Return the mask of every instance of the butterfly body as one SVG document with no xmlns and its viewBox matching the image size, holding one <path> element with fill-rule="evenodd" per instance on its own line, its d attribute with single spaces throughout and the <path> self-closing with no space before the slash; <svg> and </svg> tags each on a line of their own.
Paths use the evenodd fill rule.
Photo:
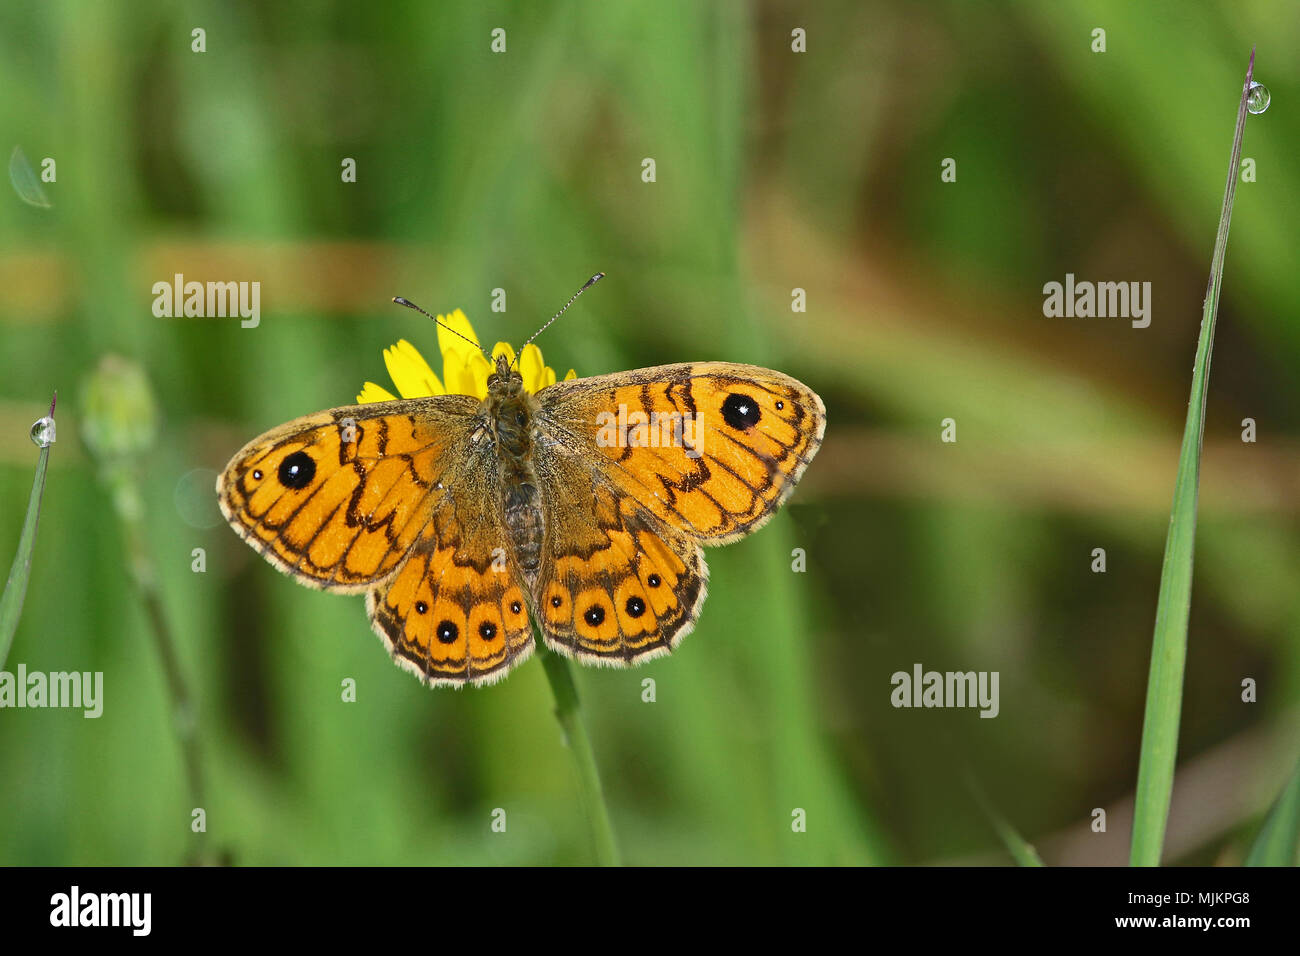
<svg viewBox="0 0 1300 956">
<path fill-rule="evenodd" d="M 784 501 L 820 445 L 826 418 L 821 400 L 808 387 L 776 371 L 730 363 L 689 363 L 558 382 L 531 393 L 502 358 L 482 400 L 453 394 L 349 406 L 300 418 L 267 432 L 237 452 L 217 482 L 220 505 L 232 527 L 279 569 L 312 586 L 340 592 L 365 591 L 372 624 L 397 662 L 433 685 L 495 682 L 533 651 L 531 615 L 549 648 L 589 663 L 626 666 L 672 651 L 698 619 L 709 579 L 701 545 L 729 543 L 763 525 Z"/>
<path fill-rule="evenodd" d="M 530 585 L 535 581 L 539 570 L 544 524 L 536 470 L 532 460 L 539 407 L 536 399 L 523 388 L 522 376 L 511 368 L 505 355 L 498 357 L 496 370 L 488 379 L 488 394 L 483 403 L 481 413 L 494 438 L 500 469 L 501 505 L 517 563 Z"/>
</svg>

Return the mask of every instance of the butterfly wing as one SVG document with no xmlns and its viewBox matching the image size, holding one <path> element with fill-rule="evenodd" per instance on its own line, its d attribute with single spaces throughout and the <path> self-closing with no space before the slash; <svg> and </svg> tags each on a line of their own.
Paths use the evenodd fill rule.
<svg viewBox="0 0 1300 956">
<path fill-rule="evenodd" d="M 234 455 L 216 484 L 221 511 L 236 532 L 280 570 L 313 587 L 346 593 L 362 591 L 390 576 L 404 560 L 431 517 L 433 495 L 458 446 L 465 443 L 474 426 L 473 414 L 479 403 L 466 396 L 443 396 L 337 408 L 294 420 L 254 439 Z"/>
<path fill-rule="evenodd" d="M 478 430 L 480 402 L 470 396 L 448 395 L 340 408 L 299 419 L 257 437 L 234 456 L 217 483 L 220 506 L 231 526 L 276 567 L 310 586 L 340 592 L 367 591 L 367 610 L 375 629 L 396 661 L 431 683 L 490 683 L 532 651 L 526 604 L 500 515 L 496 456 Z"/>
<path fill-rule="evenodd" d="M 366 606 L 374 628 L 396 661 L 431 685 L 490 684 L 502 678 L 511 667 L 527 659 L 533 650 L 528 608 L 499 503 L 498 460 L 484 442 L 466 447 L 445 482 L 445 490 L 407 560 L 394 575 L 369 593 Z"/>
<path fill-rule="evenodd" d="M 707 569 L 699 544 L 727 544 L 762 526 L 788 497 L 819 446 L 826 422 L 822 400 L 799 381 L 767 369 L 727 363 L 693 363 L 555 383 L 537 394 L 542 442 L 536 454 L 548 521 L 543 568 L 535 590 L 539 622 L 550 646 L 600 663 L 627 664 L 671 650 L 694 624 L 706 593 Z"/>
<path fill-rule="evenodd" d="M 572 454 L 591 454 L 610 483 L 666 524 L 708 544 L 727 544 L 757 529 L 770 518 L 789 495 L 820 446 L 825 427 L 825 410 L 820 398 L 804 384 L 781 373 L 759 367 L 728 363 L 689 363 L 556 383 L 539 392 L 543 430 Z"/>
<path fill-rule="evenodd" d="M 547 521 L 541 570 L 535 587 L 536 617 L 549 647 L 595 664 L 626 665 L 669 652 L 693 627 L 707 592 L 707 568 L 699 543 L 665 524 L 625 494 L 584 455 L 571 453 L 559 444 L 539 454 L 538 469 Z"/>
</svg>

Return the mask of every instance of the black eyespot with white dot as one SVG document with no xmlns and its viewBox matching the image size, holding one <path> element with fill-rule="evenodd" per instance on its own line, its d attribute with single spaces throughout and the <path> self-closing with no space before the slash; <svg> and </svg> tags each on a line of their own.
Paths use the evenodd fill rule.
<svg viewBox="0 0 1300 956">
<path fill-rule="evenodd" d="M 775 402 L 775 408 L 778 410 L 783 410 L 785 406 L 784 401 L 780 400 Z"/>
<path fill-rule="evenodd" d="M 447 620 L 445 620 L 439 623 L 435 632 L 438 640 L 445 644 L 450 644 L 456 642 L 458 635 L 458 628 L 456 624 Z"/>
<path fill-rule="evenodd" d="M 563 603 L 563 598 L 559 595 L 553 595 L 551 599 L 551 603 L 552 607 L 557 608 L 561 607 Z"/>
<path fill-rule="evenodd" d="M 428 610 L 428 606 L 426 602 L 422 601 L 416 601 L 415 608 L 418 614 L 425 614 Z"/>
<path fill-rule="evenodd" d="M 655 588 L 659 587 L 662 582 L 660 577 L 657 573 L 653 573 L 648 576 L 647 582 L 650 587 Z"/>
<path fill-rule="evenodd" d="M 593 627 L 599 626 L 605 619 L 605 609 L 599 605 L 593 605 L 584 612 L 584 620 Z"/>
<path fill-rule="evenodd" d="M 490 621 L 483 621 L 480 625 L 478 631 L 481 638 L 485 641 L 492 641 L 496 635 L 497 631 L 496 625 Z"/>
<path fill-rule="evenodd" d="M 511 602 L 510 608 L 511 612 L 515 614 L 519 614 L 522 610 L 522 606 L 520 602 L 516 600 Z"/>
<path fill-rule="evenodd" d="M 646 608 L 645 602 L 639 596 L 633 596 L 628 598 L 626 605 L 626 610 L 629 615 L 634 618 L 638 618 L 645 612 Z"/>
<path fill-rule="evenodd" d="M 308 485 L 316 474 L 316 464 L 306 452 L 298 451 L 285 457 L 279 465 L 278 474 L 279 480 L 285 487 L 296 490 L 300 490 Z"/>
<path fill-rule="evenodd" d="M 740 393 L 731 393 L 724 401 L 721 409 L 724 419 L 729 426 L 736 430 L 745 431 L 753 427 L 759 422 L 761 415 L 757 402 L 750 396 Z"/>
<path fill-rule="evenodd" d="M 252 477 L 256 480 L 261 480 L 263 476 L 263 473 L 261 469 L 255 469 L 252 474 Z"/>
</svg>

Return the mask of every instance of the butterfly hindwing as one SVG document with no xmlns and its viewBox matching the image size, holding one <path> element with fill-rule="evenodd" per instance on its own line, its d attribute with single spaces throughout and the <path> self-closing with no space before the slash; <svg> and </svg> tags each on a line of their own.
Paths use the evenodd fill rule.
<svg viewBox="0 0 1300 956">
<path fill-rule="evenodd" d="M 396 661 L 430 684 L 482 684 L 495 682 L 532 653 L 532 639 L 525 593 L 521 587 L 490 481 L 490 473 L 465 471 L 457 491 L 443 498 L 410 555 L 394 576 L 367 595 L 367 608 L 375 629 Z"/>
<path fill-rule="evenodd" d="M 595 664 L 628 665 L 669 652 L 693 627 L 707 592 L 707 568 L 699 544 L 661 522 L 635 501 L 621 495 L 618 488 L 582 458 L 568 454 L 562 445 L 539 451 L 538 460 L 547 525 L 541 573 L 536 584 L 536 616 L 548 647 Z"/>
</svg>

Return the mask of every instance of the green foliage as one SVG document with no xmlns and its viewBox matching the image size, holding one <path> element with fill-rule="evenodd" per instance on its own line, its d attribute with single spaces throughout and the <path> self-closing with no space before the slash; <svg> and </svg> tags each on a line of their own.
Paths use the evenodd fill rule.
<svg viewBox="0 0 1300 956">
<path fill-rule="evenodd" d="M 1297 767 L 1274 804 L 1245 861 L 1247 866 L 1295 866 L 1300 855 L 1300 767 Z"/>
</svg>

